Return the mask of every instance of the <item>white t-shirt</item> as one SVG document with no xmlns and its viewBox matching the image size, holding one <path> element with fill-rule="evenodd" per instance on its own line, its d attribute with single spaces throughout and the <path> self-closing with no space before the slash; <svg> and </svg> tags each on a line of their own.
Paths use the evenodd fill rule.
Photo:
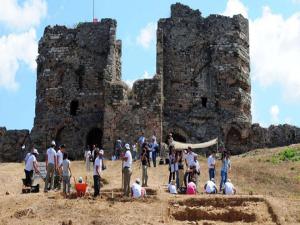
<svg viewBox="0 0 300 225">
<path fill-rule="evenodd" d="M 94 171 L 93 175 L 98 175 L 97 171 L 96 170 L 96 166 L 98 166 L 98 169 L 99 175 L 102 171 L 102 161 L 98 156 L 95 160 L 94 165 Z"/>
<path fill-rule="evenodd" d="M 200 172 L 200 165 L 198 159 L 197 161 L 193 161 L 190 166 L 193 166 L 191 167 L 195 166 L 197 172 Z"/>
<path fill-rule="evenodd" d="M 127 158 L 127 161 L 124 161 L 123 167 L 126 168 L 124 167 L 129 167 L 130 168 L 132 164 L 132 156 L 130 151 L 128 150 L 127 150 L 124 157 Z"/>
<path fill-rule="evenodd" d="M 211 154 L 208 158 L 207 162 L 208 164 L 208 168 L 213 168 L 211 169 L 215 168 L 214 164 L 215 166 L 215 159 Z"/>
<path fill-rule="evenodd" d="M 187 162 L 188 166 L 188 167 L 192 166 L 193 161 L 194 163 L 194 158 L 196 154 L 192 152 L 185 154 L 185 156 L 184 156 Z"/>
<path fill-rule="evenodd" d="M 234 187 L 232 183 L 228 182 L 226 182 L 225 185 L 225 194 L 228 195 L 233 195 L 234 193 Z"/>
<path fill-rule="evenodd" d="M 89 150 L 85 152 L 85 157 L 86 161 L 89 161 L 90 159 L 90 157 L 92 154 L 90 150 Z"/>
<path fill-rule="evenodd" d="M 206 193 L 212 193 L 216 190 L 216 186 L 214 182 L 212 181 L 207 181 L 206 186 L 206 190 L 205 188 Z"/>
<path fill-rule="evenodd" d="M 55 160 L 56 152 L 51 146 L 47 151 L 48 160 L 48 164 L 49 163 L 55 164 Z"/>
<path fill-rule="evenodd" d="M 169 184 L 168 187 L 169 192 L 172 194 L 177 194 L 176 185 Z"/>
<path fill-rule="evenodd" d="M 133 194 L 133 198 L 137 198 L 141 197 L 141 189 L 142 189 L 140 185 L 136 183 L 134 183 L 131 188 Z"/>
<path fill-rule="evenodd" d="M 64 159 L 66 160 L 63 160 L 62 167 L 63 165 L 62 175 L 65 176 L 70 176 L 70 170 L 69 172 L 70 164 L 71 164 L 69 160 L 68 159 Z"/>
<path fill-rule="evenodd" d="M 57 152 L 57 156 L 58 160 L 57 158 L 58 162 L 58 166 L 61 166 L 63 161 L 63 152 L 62 154 L 61 150 L 58 150 Z"/>
<path fill-rule="evenodd" d="M 26 166 L 26 163 L 29 158 L 31 154 L 30 152 L 28 153 L 27 153 L 24 159 L 25 163 Z"/>
<path fill-rule="evenodd" d="M 30 171 L 32 171 L 34 169 L 33 164 L 35 161 L 36 163 L 36 157 L 34 155 L 30 155 L 27 161 L 26 160 L 25 170 Z"/>
</svg>

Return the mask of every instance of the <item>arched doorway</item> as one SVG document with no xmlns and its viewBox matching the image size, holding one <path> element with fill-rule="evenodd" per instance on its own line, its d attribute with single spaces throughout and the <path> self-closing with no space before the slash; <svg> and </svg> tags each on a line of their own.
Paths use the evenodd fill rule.
<svg viewBox="0 0 300 225">
<path fill-rule="evenodd" d="M 88 133 L 86 137 L 86 145 L 93 146 L 91 145 L 95 145 L 99 147 L 102 147 L 102 138 L 103 134 L 101 129 L 97 128 L 92 128 Z"/>
<path fill-rule="evenodd" d="M 231 148 L 229 149 L 233 149 L 240 148 L 241 147 L 242 141 L 241 135 L 240 133 L 236 128 L 232 127 L 227 134 L 226 141 L 226 147 Z"/>
</svg>

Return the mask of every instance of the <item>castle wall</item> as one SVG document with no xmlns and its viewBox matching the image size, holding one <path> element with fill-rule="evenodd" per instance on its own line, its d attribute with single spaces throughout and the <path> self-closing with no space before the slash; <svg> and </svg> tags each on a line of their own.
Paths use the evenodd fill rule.
<svg viewBox="0 0 300 225">
<path fill-rule="evenodd" d="M 14 162 L 23 160 L 24 155 L 27 152 L 21 149 L 22 145 L 26 145 L 28 150 L 30 147 L 30 143 L 29 130 L 8 130 L 4 127 L 0 127 L 0 162 Z"/>
<path fill-rule="evenodd" d="M 46 27 L 44 34 L 39 43 L 39 56 L 37 60 L 38 65 L 37 76 L 36 109 L 34 124 L 31 135 L 34 142 L 38 148 L 45 149 L 50 144 L 51 140 L 56 140 L 58 144 L 66 144 L 71 156 L 77 158 L 83 154 L 83 147 L 87 144 L 92 144 L 96 138 L 98 139 L 95 144 L 102 145 L 105 101 L 105 82 L 112 82 L 116 80 L 120 80 L 120 56 L 121 42 L 116 41 L 116 20 L 104 19 L 97 23 L 87 23 L 79 24 L 76 28 L 72 29 L 62 26 Z"/>
<path fill-rule="evenodd" d="M 230 139 L 232 128 L 236 129 L 242 139 L 247 137 L 246 130 L 251 126 L 251 112 L 249 50 L 248 21 L 241 16 L 228 17 L 212 15 L 204 19 L 198 10 L 193 10 L 186 6 L 177 3 L 171 7 L 171 17 L 159 20 L 157 35 L 157 73 L 163 76 L 163 125 L 164 135 L 172 132 L 189 142 L 201 142 L 217 137 L 224 139 Z"/>
</svg>

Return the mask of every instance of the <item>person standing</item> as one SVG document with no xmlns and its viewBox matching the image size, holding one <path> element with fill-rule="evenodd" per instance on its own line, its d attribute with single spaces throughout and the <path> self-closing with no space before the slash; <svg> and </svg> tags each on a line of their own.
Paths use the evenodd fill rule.
<svg viewBox="0 0 300 225">
<path fill-rule="evenodd" d="M 132 156 L 130 151 L 130 147 L 129 144 L 125 144 L 125 148 L 126 150 L 125 154 L 122 158 L 123 162 L 124 160 L 123 166 L 124 182 L 123 186 L 124 188 L 124 195 L 128 197 L 130 196 L 130 180 L 132 172 L 132 167 L 131 169 L 132 163 Z"/>
<path fill-rule="evenodd" d="M 70 164 L 71 166 L 71 164 L 68 158 L 68 154 L 66 153 L 64 153 L 63 156 L 63 161 L 61 165 L 63 185 L 63 192 L 64 196 L 66 196 L 70 194 L 70 188 L 71 186 L 70 179 L 72 175 Z"/>
<path fill-rule="evenodd" d="M 47 150 L 46 157 L 46 168 L 47 172 L 45 182 L 44 192 L 47 192 L 49 187 L 50 190 L 51 189 L 53 189 L 54 183 L 54 174 L 56 166 L 57 160 L 56 152 L 54 148 L 55 148 L 56 145 L 54 140 L 53 142 L 52 140 L 50 148 Z M 49 185 L 50 183 L 50 187 Z"/>
<path fill-rule="evenodd" d="M 194 160 L 191 166 L 193 169 L 193 176 L 195 181 L 196 187 L 197 193 L 198 191 L 198 186 L 200 179 L 200 164 L 198 160 L 197 159 L 198 157 L 195 153 L 194 158 Z"/>
<path fill-rule="evenodd" d="M 27 161 L 34 150 L 35 149 L 34 146 L 33 146 L 30 152 L 27 153 L 24 159 L 25 164 L 26 166 Z M 22 147 L 23 149 L 23 146 Z"/>
<path fill-rule="evenodd" d="M 95 197 L 99 196 L 100 192 L 100 183 L 102 168 L 102 161 L 100 157 L 99 151 L 97 150 L 95 150 L 95 154 L 96 158 L 94 164 L 94 171 L 93 175 L 94 183 L 94 197 Z"/>
<path fill-rule="evenodd" d="M 209 180 L 211 180 L 215 178 L 215 164 L 216 166 L 215 154 L 216 154 L 214 150 L 211 155 L 210 153 L 210 156 L 209 156 L 207 161 L 209 170 L 208 173 L 209 171 Z"/>
<path fill-rule="evenodd" d="M 143 149 L 142 153 L 140 159 L 141 157 L 142 171 L 142 187 L 147 187 L 148 176 L 147 171 L 149 159 L 148 161 L 148 157 L 146 145 Z"/>
<path fill-rule="evenodd" d="M 230 157 L 229 153 L 226 153 L 222 160 L 221 174 L 220 191 L 222 191 L 224 187 L 224 185 L 227 181 L 227 177 L 229 170 L 230 172 L 231 166 Z"/>
<path fill-rule="evenodd" d="M 134 144 L 132 146 L 132 156 L 134 161 L 138 160 L 137 159 L 137 146 L 138 145 Z"/>
<path fill-rule="evenodd" d="M 118 161 L 120 158 L 122 147 L 122 141 L 120 136 L 117 141 L 116 139 L 115 150 L 115 156 Z"/>
<path fill-rule="evenodd" d="M 139 137 L 137 142 L 138 144 L 138 152 L 140 152 L 141 153 L 143 149 L 143 145 L 145 141 L 144 132 L 142 132 L 140 137 Z"/>
<path fill-rule="evenodd" d="M 55 185 L 55 189 L 56 187 L 59 191 L 61 189 L 62 175 L 62 171 L 63 155 L 65 150 L 65 146 L 63 143 L 59 148 L 59 149 L 56 154 L 57 156 L 57 164 L 56 162 L 57 167 L 55 173 L 55 181 L 56 179 Z"/>
<path fill-rule="evenodd" d="M 92 155 L 91 150 L 90 152 L 89 146 L 85 152 L 84 158 L 85 156 L 86 171 L 90 171 L 90 166 Z"/>
<path fill-rule="evenodd" d="M 177 162 L 178 160 L 178 176 L 176 180 L 177 186 L 178 190 L 179 189 L 183 186 L 184 182 L 183 183 L 184 179 L 184 170 L 183 155 L 183 151 L 178 151 Z"/>
<path fill-rule="evenodd" d="M 35 173 L 40 173 L 38 169 L 37 161 L 36 158 L 39 153 L 38 153 L 37 149 L 33 149 L 30 155 L 26 161 L 25 170 L 24 168 L 25 176 L 25 186 L 30 187 L 32 187 L 31 186 L 33 182 L 33 173 L 35 170 Z"/>
<path fill-rule="evenodd" d="M 156 161 L 158 149 L 158 145 L 156 141 L 156 136 L 154 139 L 152 136 L 151 150 L 152 156 L 153 166 L 156 167 Z"/>
<path fill-rule="evenodd" d="M 187 185 L 190 179 L 191 179 L 190 174 L 191 176 L 191 171 L 192 165 L 194 161 L 194 159 L 195 153 L 193 152 L 191 147 L 188 147 L 187 152 L 183 157 L 184 157 L 185 162 L 187 170 L 186 171 L 184 177 L 184 183 L 186 188 L 187 186 Z"/>
<path fill-rule="evenodd" d="M 169 157 L 170 161 L 169 172 L 170 170 L 169 177 L 169 182 L 167 183 L 171 183 L 172 180 L 175 180 L 175 174 L 177 174 L 178 168 L 178 163 L 176 159 L 176 157 L 175 150 L 173 146 L 170 146 L 171 153 Z"/>
</svg>

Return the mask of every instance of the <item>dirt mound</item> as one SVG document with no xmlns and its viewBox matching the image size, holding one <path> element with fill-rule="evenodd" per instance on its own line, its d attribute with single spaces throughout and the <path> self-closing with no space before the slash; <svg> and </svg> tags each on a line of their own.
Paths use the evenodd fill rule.
<svg viewBox="0 0 300 225">
<path fill-rule="evenodd" d="M 201 221 L 217 221 L 231 223 L 238 222 L 242 224 L 245 223 L 252 223 L 250 224 L 258 223 L 277 224 L 277 221 L 275 221 L 273 215 L 270 214 L 269 205 L 267 205 L 264 199 L 260 197 L 245 197 L 237 196 L 231 197 L 219 196 L 214 197 L 192 198 L 176 202 L 174 201 L 170 202 L 171 206 L 170 214 L 172 218 L 178 221 L 192 221 L 196 222 Z"/>
</svg>

